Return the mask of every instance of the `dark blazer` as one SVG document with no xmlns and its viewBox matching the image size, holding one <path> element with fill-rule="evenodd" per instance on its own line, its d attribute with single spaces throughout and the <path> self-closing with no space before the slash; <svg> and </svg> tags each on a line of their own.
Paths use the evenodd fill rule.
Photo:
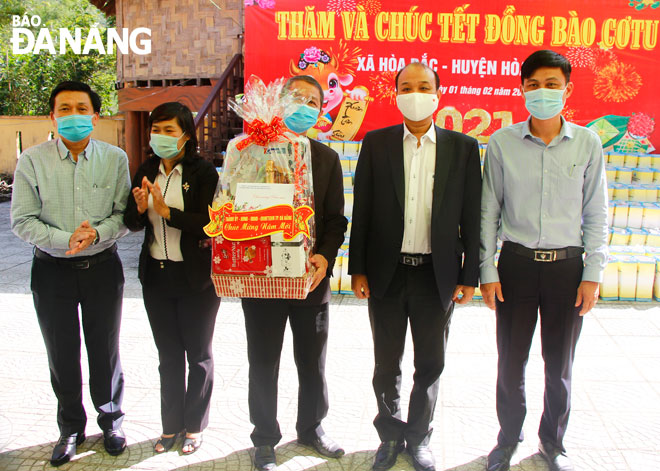
<svg viewBox="0 0 660 471">
<path fill-rule="evenodd" d="M 337 153 L 328 147 L 310 138 L 312 163 L 312 175 L 314 195 L 314 214 L 316 238 L 313 251 L 324 256 L 328 262 L 326 277 L 315 290 L 311 292 L 305 300 L 295 301 L 307 305 L 316 305 L 329 302 L 331 296 L 329 278 L 331 276 L 338 250 L 343 243 L 347 226 L 347 218 L 343 215 L 344 209 L 343 176 L 339 159 Z"/>
<path fill-rule="evenodd" d="M 174 208 L 170 208 L 170 219 L 167 224 L 182 231 L 180 244 L 186 276 L 191 286 L 200 291 L 211 285 L 211 244 L 200 243 L 209 237 L 204 233 L 203 228 L 209 221 L 208 207 L 213 200 L 219 176 L 214 166 L 200 157 L 185 157 L 180 161 L 183 168 L 182 177 L 183 211 Z M 153 239 L 153 229 L 146 212 L 139 216 L 133 195 L 129 194 L 124 223 L 132 231 L 146 230 L 139 261 L 139 279 L 143 284 L 147 259 L 150 255 L 149 247 Z M 152 182 L 156 179 L 160 162 L 160 158 L 153 156 L 139 167 L 133 179 L 132 188 L 141 186 L 142 179 L 145 175 Z"/>
<path fill-rule="evenodd" d="M 349 253 L 349 274 L 367 274 L 371 296 L 384 297 L 398 264 L 403 239 L 405 198 L 403 143 L 404 127 L 400 124 L 367 133 L 363 141 L 355 175 L 353 216 Z M 441 129 L 436 126 L 436 158 L 433 191 L 431 234 L 432 261 L 442 306 L 445 311 L 449 308 L 456 284 L 477 286 L 479 270 L 479 248 L 481 181 L 480 161 L 477 140 L 460 133 Z"/>
</svg>

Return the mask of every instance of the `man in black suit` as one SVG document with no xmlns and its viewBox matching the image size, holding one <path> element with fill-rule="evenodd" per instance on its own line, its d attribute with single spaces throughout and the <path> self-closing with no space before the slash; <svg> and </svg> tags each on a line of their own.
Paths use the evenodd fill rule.
<svg viewBox="0 0 660 471">
<path fill-rule="evenodd" d="M 303 300 L 243 298 L 242 303 L 246 326 L 249 367 L 249 389 L 248 398 L 250 419 L 254 426 L 251 438 L 256 448 L 254 460 L 255 468 L 260 471 L 275 469 L 276 463 L 274 447 L 280 440 L 281 435 L 277 418 L 277 386 L 281 351 L 287 318 L 291 327 L 299 384 L 297 427 L 298 443 L 313 447 L 321 455 L 337 458 L 344 454 L 344 450 L 324 433 L 320 422 L 328 413 L 328 396 L 324 370 L 329 322 L 330 285 L 329 280 L 338 250 L 344 240 L 348 220 L 343 215 L 344 202 L 342 172 L 337 153 L 328 147 L 310 139 L 312 163 L 312 175 L 315 205 L 315 221 L 316 239 L 310 261 L 317 269 L 309 296 Z M 284 121 L 288 128 L 298 134 L 303 134 L 316 123 L 322 108 L 323 90 L 316 80 L 308 76 L 295 76 L 284 85 L 308 102 Z"/>
<path fill-rule="evenodd" d="M 435 469 L 434 459 L 428 445 L 432 431 L 430 427 L 437 397 L 440 375 L 444 367 L 444 357 L 449 325 L 455 302 L 466 303 L 471 299 L 478 281 L 481 174 L 477 141 L 460 133 L 444 130 L 433 125 L 433 116 L 441 96 L 438 74 L 421 63 L 412 63 L 402 69 L 396 77 L 397 105 L 403 116 L 404 123 L 367 133 L 363 142 L 355 177 L 353 220 L 349 253 L 349 272 L 352 276 L 352 289 L 358 298 L 367 298 L 375 352 L 373 385 L 379 409 L 374 424 L 381 440 L 373 466 L 374 471 L 383 471 L 393 466 L 405 442 L 416 471 L 431 471 Z M 400 406 L 401 363 L 409 321 L 414 345 L 414 383 L 410 399 L 407 422 L 402 420 Z"/>
</svg>

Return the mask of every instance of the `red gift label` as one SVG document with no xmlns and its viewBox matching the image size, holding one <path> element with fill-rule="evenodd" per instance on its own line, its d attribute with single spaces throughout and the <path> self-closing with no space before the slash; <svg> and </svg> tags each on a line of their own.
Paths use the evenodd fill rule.
<svg viewBox="0 0 660 471">
<path fill-rule="evenodd" d="M 251 274 L 260 275 L 264 275 L 269 274 L 272 266 L 270 242 L 270 237 L 264 237 L 257 239 L 245 241 L 233 241 L 225 239 L 222 237 L 215 237 L 213 245 L 213 273 L 220 274 L 242 274 L 247 275 Z"/>
<path fill-rule="evenodd" d="M 209 207 L 210 222 L 203 230 L 211 237 L 221 236 L 225 239 L 236 241 L 252 240 L 277 233 L 283 233 L 286 240 L 290 240 L 301 232 L 310 237 L 308 222 L 315 212 L 310 206 L 301 206 L 294 209 L 291 205 L 278 205 L 262 209 L 249 211 L 234 211 L 233 203 L 229 202 L 216 210 Z"/>
</svg>

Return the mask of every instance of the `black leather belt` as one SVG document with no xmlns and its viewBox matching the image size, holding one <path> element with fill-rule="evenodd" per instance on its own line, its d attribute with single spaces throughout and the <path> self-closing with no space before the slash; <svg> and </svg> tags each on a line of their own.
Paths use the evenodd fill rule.
<svg viewBox="0 0 660 471">
<path fill-rule="evenodd" d="M 531 249 L 516 243 L 505 241 L 502 246 L 502 251 L 509 251 L 534 261 L 543 262 L 553 262 L 578 257 L 582 255 L 585 250 L 581 247 L 568 247 L 556 249 Z"/>
<path fill-rule="evenodd" d="M 68 258 L 58 257 L 54 257 L 41 250 L 35 246 L 34 254 L 35 258 L 64 267 L 76 269 L 87 269 L 95 265 L 108 260 L 113 257 L 117 250 L 116 243 L 113 246 L 97 254 L 86 257 L 74 257 Z"/>
<path fill-rule="evenodd" d="M 432 262 L 432 258 L 431 254 L 400 254 L 399 263 L 410 266 L 417 266 L 426 264 Z"/>
</svg>

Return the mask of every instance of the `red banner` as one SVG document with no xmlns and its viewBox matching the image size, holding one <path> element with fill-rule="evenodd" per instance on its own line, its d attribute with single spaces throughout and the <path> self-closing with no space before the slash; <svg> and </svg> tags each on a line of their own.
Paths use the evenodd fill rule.
<svg viewBox="0 0 660 471">
<path fill-rule="evenodd" d="M 246 33 L 246 76 L 255 73 L 267 82 L 281 76 L 313 75 L 324 88 L 323 118 L 311 135 L 320 139 L 360 140 L 367 131 L 401 122 L 401 116 L 395 105 L 395 75 L 400 68 L 413 61 L 425 62 L 439 73 L 442 95 L 436 121 L 440 126 L 464 132 L 484 142 L 497 129 L 528 117 L 520 90 L 520 65 L 529 54 L 540 49 L 552 49 L 567 56 L 573 65 L 571 80 L 576 86 L 562 113 L 566 119 L 591 128 L 598 132 L 606 149 L 651 153 L 660 145 L 659 133 L 655 129 L 660 112 L 657 90 L 660 79 L 660 62 L 657 49 L 660 19 L 660 2 L 631 0 L 559 0 L 548 2 L 511 0 L 468 3 L 427 1 L 414 3 L 398 0 L 247 0 L 245 9 Z"/>
<path fill-rule="evenodd" d="M 209 237 L 221 236 L 225 239 L 233 241 L 251 240 L 277 233 L 283 233 L 285 239 L 289 240 L 301 233 L 310 237 L 309 227 L 307 223 L 314 213 L 313 209 L 308 206 L 301 206 L 295 209 L 290 205 L 279 205 L 252 211 L 234 211 L 233 203 L 228 202 L 218 209 L 208 208 L 211 222 L 203 229 Z"/>
</svg>

